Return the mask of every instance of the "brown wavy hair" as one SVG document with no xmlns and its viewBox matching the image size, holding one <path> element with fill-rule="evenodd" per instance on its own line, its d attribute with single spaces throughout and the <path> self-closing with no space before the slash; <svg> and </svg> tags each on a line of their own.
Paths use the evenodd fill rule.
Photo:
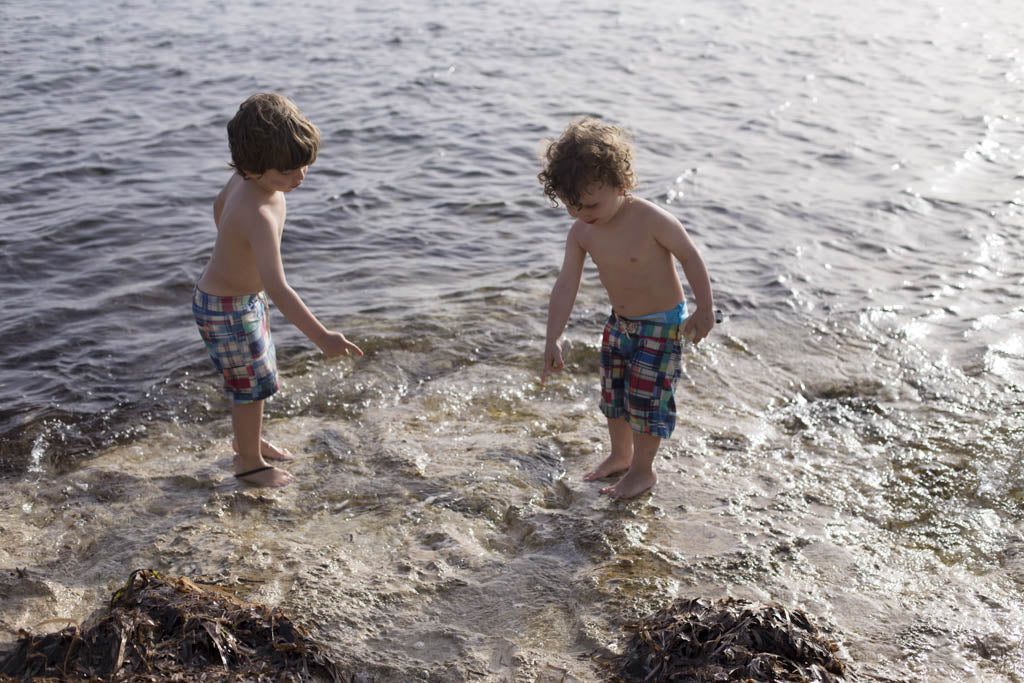
<svg viewBox="0 0 1024 683">
<path fill-rule="evenodd" d="M 300 111 L 293 101 L 286 97 L 275 93 L 260 93 L 251 96 L 241 104 L 236 114 L 227 125 L 228 138 L 232 161 L 230 165 L 244 177 L 251 175 L 260 176 L 268 170 L 288 171 L 312 164 L 316 159 L 320 142 L 320 131 Z"/>
<path fill-rule="evenodd" d="M 594 183 L 610 185 L 627 193 L 636 187 L 637 180 L 633 167 L 633 155 L 628 135 L 623 129 L 592 118 L 582 118 L 571 123 L 558 139 L 549 143 L 544 155 L 544 168 L 537 176 L 543 185 L 545 193 L 555 206 L 561 201 L 571 208 L 579 208 L 581 194 Z"/>
</svg>

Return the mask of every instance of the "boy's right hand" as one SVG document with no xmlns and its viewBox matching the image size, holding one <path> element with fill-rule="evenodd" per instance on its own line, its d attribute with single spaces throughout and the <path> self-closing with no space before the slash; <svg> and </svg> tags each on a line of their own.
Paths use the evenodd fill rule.
<svg viewBox="0 0 1024 683">
<path fill-rule="evenodd" d="M 355 344 L 351 342 L 341 333 L 331 331 L 325 336 L 318 345 L 320 349 L 326 357 L 330 358 L 345 355 L 351 355 L 364 356 L 363 351 Z"/>
<path fill-rule="evenodd" d="M 559 371 L 564 367 L 564 363 L 560 340 L 553 343 L 546 344 L 544 366 L 541 379 L 541 385 L 545 384 L 548 377 L 552 374 Z"/>
</svg>

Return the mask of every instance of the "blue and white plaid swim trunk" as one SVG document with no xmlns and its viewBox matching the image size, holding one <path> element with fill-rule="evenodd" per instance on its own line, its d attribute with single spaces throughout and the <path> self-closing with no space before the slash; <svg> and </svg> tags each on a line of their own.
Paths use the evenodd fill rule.
<svg viewBox="0 0 1024 683">
<path fill-rule="evenodd" d="M 602 394 L 600 408 L 603 414 L 610 419 L 625 418 L 634 431 L 645 432 L 664 439 L 672 435 L 676 420 L 676 406 L 674 398 L 674 385 L 681 374 L 681 348 L 679 340 L 680 329 L 686 314 L 685 302 L 673 309 L 641 318 L 630 319 L 611 314 L 604 328 L 600 358 Z"/>
<path fill-rule="evenodd" d="M 262 293 L 238 296 L 215 296 L 207 294 L 195 287 L 193 297 L 193 314 L 214 366 L 223 376 L 225 393 L 236 404 L 252 403 L 268 398 L 280 389 L 276 361 L 276 352 L 270 333 L 266 295 Z"/>
</svg>

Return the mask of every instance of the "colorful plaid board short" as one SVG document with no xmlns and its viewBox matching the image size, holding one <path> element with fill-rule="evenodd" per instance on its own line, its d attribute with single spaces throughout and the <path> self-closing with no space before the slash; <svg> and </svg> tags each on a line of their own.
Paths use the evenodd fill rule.
<svg viewBox="0 0 1024 683">
<path fill-rule="evenodd" d="M 613 313 L 609 317 L 604 329 L 600 356 L 602 396 L 600 406 L 602 412 L 610 419 L 625 418 L 634 431 L 650 433 L 661 438 L 668 438 L 674 430 L 676 418 L 676 407 L 674 397 L 674 384 L 681 374 L 681 346 L 678 339 L 681 323 L 622 318 Z"/>
<path fill-rule="evenodd" d="M 237 404 L 251 403 L 268 398 L 279 389 L 275 349 L 270 333 L 266 297 L 264 293 L 236 296 L 215 296 L 207 294 L 196 287 L 193 296 L 193 314 L 214 366 L 223 376 L 225 393 Z"/>
</svg>

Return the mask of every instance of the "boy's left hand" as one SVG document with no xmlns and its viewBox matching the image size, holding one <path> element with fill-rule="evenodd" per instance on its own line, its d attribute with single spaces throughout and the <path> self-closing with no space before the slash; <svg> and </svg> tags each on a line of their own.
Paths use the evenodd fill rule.
<svg viewBox="0 0 1024 683">
<path fill-rule="evenodd" d="M 715 324 L 715 318 L 713 307 L 709 306 L 703 309 L 699 308 L 683 322 L 682 336 L 688 339 L 695 345 L 708 336 Z"/>
</svg>

